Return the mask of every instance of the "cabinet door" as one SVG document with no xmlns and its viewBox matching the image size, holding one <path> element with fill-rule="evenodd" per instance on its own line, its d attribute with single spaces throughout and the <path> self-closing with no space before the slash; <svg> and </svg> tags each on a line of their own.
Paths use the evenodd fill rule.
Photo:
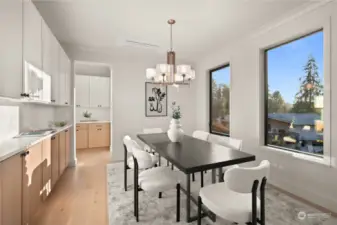
<svg viewBox="0 0 337 225">
<path fill-rule="evenodd" d="M 41 70 L 42 68 L 42 18 L 39 13 L 34 4 L 29 0 L 27 1 L 23 1 L 24 8 L 23 13 L 24 17 L 23 18 L 23 46 L 24 60 Z"/>
<path fill-rule="evenodd" d="M 60 104 L 66 104 L 67 100 L 66 99 L 66 80 L 65 63 L 65 54 L 61 46 L 59 48 L 59 86 Z"/>
<path fill-rule="evenodd" d="M 73 87 L 72 82 L 71 64 L 71 62 L 67 55 L 66 57 L 65 55 L 65 69 L 66 85 L 65 84 L 66 90 L 66 101 L 70 106 L 72 102 L 72 95 L 71 95 Z"/>
<path fill-rule="evenodd" d="M 90 106 L 93 107 L 109 107 L 110 105 L 110 78 L 106 77 L 92 76 L 90 76 Z"/>
<path fill-rule="evenodd" d="M 66 134 L 64 131 L 59 134 L 59 172 L 60 176 L 62 175 L 66 167 Z"/>
<path fill-rule="evenodd" d="M 65 145 L 66 151 L 66 153 L 65 162 L 67 168 L 69 166 L 70 158 L 70 150 L 71 146 L 70 139 L 70 131 L 69 129 L 65 131 L 66 135 L 66 147 Z"/>
<path fill-rule="evenodd" d="M 0 193 L 2 200 L 2 206 L 0 224 L 5 225 L 19 225 L 23 222 L 21 221 L 22 217 L 21 211 L 22 207 L 22 158 L 20 155 L 16 155 L 0 163 L 1 183 L 1 193 Z"/>
<path fill-rule="evenodd" d="M 1 0 L 0 3 L 0 56 L 1 59 L 0 62 L 0 96 L 6 97 L 17 98 L 21 98 L 20 94 L 23 92 L 22 86 L 23 84 L 22 53 L 22 8 L 22 0 Z"/>
<path fill-rule="evenodd" d="M 107 147 L 110 146 L 110 125 L 108 124 L 90 124 L 89 127 L 89 148 Z"/>
<path fill-rule="evenodd" d="M 51 159 L 51 139 L 49 138 L 43 141 L 42 152 L 42 174 L 43 172 L 42 189 L 43 190 L 42 197 L 44 201 L 49 195 L 51 191 L 51 176 L 52 171 L 51 164 L 52 164 Z"/>
<path fill-rule="evenodd" d="M 76 105 L 82 107 L 89 107 L 90 105 L 90 76 L 88 76 L 76 75 Z"/>
<path fill-rule="evenodd" d="M 52 190 L 55 185 L 59 177 L 59 135 L 56 135 L 51 138 L 51 184 Z"/>
<path fill-rule="evenodd" d="M 42 143 L 40 142 L 27 150 L 27 154 L 24 158 L 23 169 L 23 195 L 22 202 L 23 206 L 22 208 L 23 224 L 31 224 L 42 202 L 42 198 L 40 193 L 42 192 Z"/>
<path fill-rule="evenodd" d="M 81 130 L 77 129 L 76 132 L 76 149 L 87 149 L 88 147 L 88 130 Z"/>
</svg>

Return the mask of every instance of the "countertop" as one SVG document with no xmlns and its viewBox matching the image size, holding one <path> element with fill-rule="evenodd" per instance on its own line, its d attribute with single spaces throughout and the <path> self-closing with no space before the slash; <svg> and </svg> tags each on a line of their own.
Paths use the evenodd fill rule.
<svg viewBox="0 0 337 225">
<path fill-rule="evenodd" d="M 56 132 L 44 136 L 40 136 L 22 137 L 9 139 L 4 141 L 0 143 L 0 162 L 1 162 L 17 154 L 19 154 L 23 152 L 28 148 L 40 142 L 57 134 L 58 133 L 63 131 L 73 126 L 70 124 L 63 127 L 57 128 L 53 128 L 56 129 Z"/>
<path fill-rule="evenodd" d="M 102 123 L 111 123 L 111 121 L 102 120 L 98 120 L 96 121 L 79 121 L 75 123 L 80 124 L 87 124 Z"/>
</svg>

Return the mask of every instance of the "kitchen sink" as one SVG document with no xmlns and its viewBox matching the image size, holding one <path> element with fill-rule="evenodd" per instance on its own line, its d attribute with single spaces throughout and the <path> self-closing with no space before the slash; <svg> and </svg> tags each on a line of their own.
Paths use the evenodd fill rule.
<svg viewBox="0 0 337 225">
<path fill-rule="evenodd" d="M 34 130 L 26 132 L 23 132 L 21 133 L 17 136 L 15 138 L 31 136 L 43 136 L 51 134 L 56 132 L 56 130 L 54 129 L 42 129 L 40 130 Z"/>
</svg>

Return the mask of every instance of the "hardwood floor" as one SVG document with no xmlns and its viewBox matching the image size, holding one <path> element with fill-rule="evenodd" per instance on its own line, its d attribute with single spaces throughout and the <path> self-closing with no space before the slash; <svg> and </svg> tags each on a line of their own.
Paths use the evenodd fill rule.
<svg viewBox="0 0 337 225">
<path fill-rule="evenodd" d="M 68 168 L 56 185 L 53 191 L 46 201 L 44 202 L 35 219 L 34 225 L 90 225 L 95 224 L 104 225 L 108 225 L 107 202 L 107 194 L 106 189 L 107 185 L 106 178 L 106 166 L 111 160 L 109 149 L 86 149 L 84 150 L 78 150 L 77 153 L 78 165 L 74 168 Z"/>
</svg>

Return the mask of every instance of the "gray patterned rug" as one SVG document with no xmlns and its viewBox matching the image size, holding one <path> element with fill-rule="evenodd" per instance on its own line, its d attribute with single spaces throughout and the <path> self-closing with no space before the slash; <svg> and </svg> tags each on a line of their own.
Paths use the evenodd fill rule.
<svg viewBox="0 0 337 225">
<path fill-rule="evenodd" d="M 197 223 L 185 223 L 185 197 L 183 193 L 181 195 L 181 223 L 175 223 L 176 207 L 176 190 L 163 193 L 163 198 L 159 199 L 157 195 L 151 195 L 147 193 L 140 192 L 139 197 L 139 206 L 140 222 L 137 223 L 133 215 L 133 170 L 128 170 L 128 190 L 126 193 L 123 188 L 123 163 L 116 163 L 107 165 L 108 196 L 109 218 L 109 225 L 165 225 L 178 224 L 185 225 L 190 224 L 194 225 Z M 325 214 L 276 190 L 267 186 L 266 197 L 266 215 L 267 225 L 337 225 L 337 219 L 330 217 L 330 215 Z M 230 225 L 234 223 L 217 219 L 217 223 L 212 223 L 207 219 L 203 219 L 203 225 L 219 224 Z M 197 181 L 192 183 L 192 190 L 196 195 L 200 186 L 198 173 L 196 176 Z M 205 185 L 210 184 L 210 172 L 205 175 Z M 192 215 L 196 215 L 196 206 L 192 211 Z M 194 206 L 193 202 L 191 205 Z"/>
</svg>

